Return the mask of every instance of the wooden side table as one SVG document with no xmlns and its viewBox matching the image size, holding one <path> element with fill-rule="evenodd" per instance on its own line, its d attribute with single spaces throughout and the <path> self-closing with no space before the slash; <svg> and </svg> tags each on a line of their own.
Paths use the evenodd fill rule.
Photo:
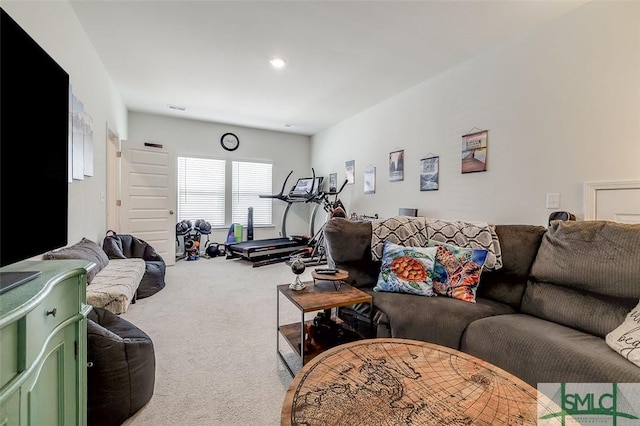
<svg viewBox="0 0 640 426">
<path fill-rule="evenodd" d="M 362 303 L 373 303 L 372 296 L 358 289 L 347 284 L 343 284 L 336 290 L 333 283 L 329 281 L 305 282 L 305 288 L 301 290 L 291 290 L 288 284 L 277 285 L 277 353 L 292 376 L 295 375 L 292 367 L 286 360 L 280 349 L 280 335 L 285 339 L 303 365 L 307 363 L 314 357 L 329 347 L 317 344 L 307 350 L 305 348 L 305 328 L 313 324 L 313 320 L 305 321 L 305 313 L 324 310 L 330 310 L 334 308 Z M 301 316 L 301 321 L 292 324 L 280 325 L 280 295 L 284 296 L 300 310 Z"/>
</svg>

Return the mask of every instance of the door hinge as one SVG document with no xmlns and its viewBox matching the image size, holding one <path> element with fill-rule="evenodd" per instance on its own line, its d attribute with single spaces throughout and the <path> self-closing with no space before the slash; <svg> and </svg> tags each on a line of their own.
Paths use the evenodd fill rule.
<svg viewBox="0 0 640 426">
<path fill-rule="evenodd" d="M 117 207 L 121 207 L 122 203 L 122 201 L 120 200 L 116 200 L 116 205 Z"/>
<path fill-rule="evenodd" d="M 116 157 L 119 158 L 121 158 L 122 154 L 122 153 L 121 151 L 117 151 L 116 153 Z"/>
<path fill-rule="evenodd" d="M 74 341 L 74 353 L 76 360 L 78 357 L 78 351 L 79 353 L 78 342 L 76 341 Z"/>
</svg>

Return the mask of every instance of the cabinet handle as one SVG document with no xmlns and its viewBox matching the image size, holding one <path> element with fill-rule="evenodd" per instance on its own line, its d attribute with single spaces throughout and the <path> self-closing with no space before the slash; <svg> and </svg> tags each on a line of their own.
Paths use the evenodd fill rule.
<svg viewBox="0 0 640 426">
<path fill-rule="evenodd" d="M 46 316 L 51 315 L 54 317 L 56 316 L 57 312 L 57 308 L 55 307 L 51 310 L 46 312 Z"/>
</svg>

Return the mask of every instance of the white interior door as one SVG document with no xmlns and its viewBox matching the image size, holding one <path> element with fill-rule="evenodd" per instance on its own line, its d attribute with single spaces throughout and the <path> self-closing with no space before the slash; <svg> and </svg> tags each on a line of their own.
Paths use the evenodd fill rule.
<svg viewBox="0 0 640 426">
<path fill-rule="evenodd" d="M 598 219 L 629 223 L 640 223 L 640 189 L 621 189 L 615 190 L 598 191 L 597 199 L 596 214 Z"/>
<path fill-rule="evenodd" d="M 120 198 L 120 193 L 119 186 L 121 182 L 120 169 L 120 158 L 118 154 L 121 150 L 121 146 L 119 136 L 107 126 L 107 142 L 106 146 L 107 152 L 107 163 L 106 167 L 107 179 L 106 185 L 107 217 L 107 230 L 113 230 L 119 233 L 120 227 L 120 221 L 118 205 L 118 201 Z"/>
<path fill-rule="evenodd" d="M 120 212 L 122 229 L 120 233 L 134 235 L 148 242 L 163 258 L 167 265 L 175 265 L 175 190 L 174 192 L 175 173 L 171 154 L 162 148 L 149 147 L 122 140 L 122 157 L 121 168 L 122 183 L 121 187 L 122 193 Z"/>
<path fill-rule="evenodd" d="M 640 223 L 640 181 L 627 181 L 623 182 L 586 183 L 585 187 L 585 219 L 606 220 L 627 223 Z"/>
</svg>

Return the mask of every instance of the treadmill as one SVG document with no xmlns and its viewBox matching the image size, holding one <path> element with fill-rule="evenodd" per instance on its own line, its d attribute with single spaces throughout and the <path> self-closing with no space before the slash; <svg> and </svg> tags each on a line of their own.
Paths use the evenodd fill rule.
<svg viewBox="0 0 640 426">
<path fill-rule="evenodd" d="M 323 182 L 323 177 L 316 177 L 314 170 L 312 178 L 300 178 L 288 193 L 284 195 L 287 182 L 293 171 L 293 169 L 286 178 L 279 194 L 269 195 L 259 195 L 260 198 L 269 198 L 276 199 L 286 202 L 287 206 L 283 212 L 281 228 L 282 237 L 258 240 L 250 240 L 226 245 L 227 259 L 240 258 L 254 262 L 254 267 L 288 260 L 293 253 L 301 251 L 307 248 L 311 237 L 293 236 L 287 236 L 286 227 L 287 216 L 292 205 L 299 203 L 305 203 L 313 201 L 318 194 Z M 318 206 L 316 202 L 311 215 L 310 230 L 310 236 L 315 235 L 313 228 Z"/>
</svg>

